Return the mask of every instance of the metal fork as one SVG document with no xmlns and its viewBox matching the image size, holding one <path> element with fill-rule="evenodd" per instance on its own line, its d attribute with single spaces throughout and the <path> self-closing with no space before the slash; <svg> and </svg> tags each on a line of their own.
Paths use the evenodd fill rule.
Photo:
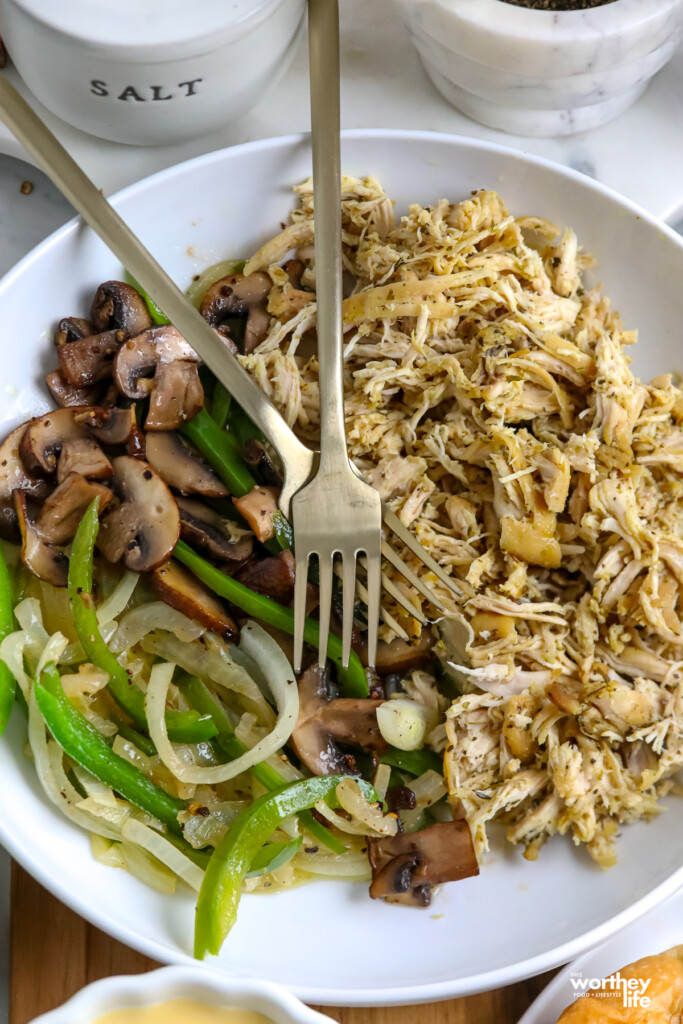
<svg viewBox="0 0 683 1024">
<path fill-rule="evenodd" d="M 300 671 L 303 648 L 309 559 L 317 555 L 319 571 L 319 627 L 318 662 L 321 667 L 326 664 L 335 558 L 340 559 L 342 570 L 342 662 L 345 667 L 350 659 L 356 587 L 357 559 L 361 552 L 365 554 L 368 664 L 374 668 L 377 647 L 381 586 L 382 509 L 379 493 L 355 472 L 348 457 L 345 427 L 343 385 L 341 179 L 340 162 L 340 76 L 338 0 L 309 0 L 308 7 L 313 173 L 318 354 L 321 438 L 318 471 L 312 480 L 294 495 L 291 505 L 296 564 L 294 598 L 294 669 Z"/>
<path fill-rule="evenodd" d="M 154 297 L 169 318 L 231 394 L 239 397 L 239 403 L 247 414 L 261 429 L 280 457 L 284 472 L 284 484 L 279 499 L 281 511 L 289 520 L 292 496 L 310 480 L 316 470 L 317 456 L 296 437 L 279 412 L 237 360 L 230 355 L 219 335 L 212 329 L 110 204 L 4 75 L 0 74 L 0 117 L 65 197 L 145 290 Z M 415 556 L 456 596 L 460 596 L 459 583 L 446 573 L 389 508 L 383 506 L 383 522 Z M 445 610 L 431 588 L 412 571 L 385 540 L 382 547 L 384 555 L 413 586 L 441 612 Z M 385 588 L 406 611 L 424 624 L 425 620 L 385 574 L 383 580 Z M 384 619 L 400 634 L 402 628 L 385 612 Z"/>
</svg>

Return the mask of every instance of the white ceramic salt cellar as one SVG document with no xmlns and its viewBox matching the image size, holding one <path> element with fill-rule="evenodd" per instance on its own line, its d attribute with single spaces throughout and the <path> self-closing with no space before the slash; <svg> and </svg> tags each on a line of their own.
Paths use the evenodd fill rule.
<svg viewBox="0 0 683 1024">
<path fill-rule="evenodd" d="M 303 20 L 305 0 L 135 0 L 0 0 L 0 31 L 11 58 L 30 90 L 50 111 L 76 127 L 97 136 L 119 142 L 147 145 L 171 143 L 208 133 L 244 115 L 276 83 L 289 65 Z"/>
<path fill-rule="evenodd" d="M 597 7 L 559 12 L 521 6 L 502 0 L 396 0 L 427 72 L 437 89 L 460 111 L 487 126 L 523 136 L 559 136 L 594 128 L 621 114 L 642 94 L 653 75 L 667 63 L 680 41 L 683 28 L 683 0 L 614 0 Z"/>
</svg>

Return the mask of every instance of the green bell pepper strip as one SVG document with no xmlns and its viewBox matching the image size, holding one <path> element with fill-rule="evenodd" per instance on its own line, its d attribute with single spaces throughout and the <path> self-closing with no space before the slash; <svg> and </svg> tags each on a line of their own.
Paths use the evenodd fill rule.
<svg viewBox="0 0 683 1024">
<path fill-rule="evenodd" d="M 264 439 L 264 435 L 238 403 L 234 402 L 232 406 L 228 422 L 230 430 L 236 439 L 241 449 L 243 449 L 247 440 L 254 439 L 261 441 Z"/>
<path fill-rule="evenodd" d="M 14 629 L 12 588 L 10 573 L 0 543 L 0 642 Z M 0 660 L 0 735 L 2 735 L 7 724 L 15 701 L 17 686 L 13 675 L 5 663 Z"/>
<path fill-rule="evenodd" d="M 149 737 L 129 726 L 124 723 L 118 723 L 118 734 L 121 738 L 137 747 L 142 753 L 149 757 L 154 757 L 157 753 L 155 745 Z"/>
<path fill-rule="evenodd" d="M 155 817 L 177 835 L 183 837 L 177 814 L 186 808 L 186 803 L 167 794 L 127 761 L 113 752 L 103 737 L 78 711 L 65 694 L 56 666 L 52 663 L 44 669 L 35 683 L 35 694 L 39 709 L 51 734 L 62 749 L 74 761 L 131 803 Z"/>
<path fill-rule="evenodd" d="M 320 800 L 331 801 L 337 786 L 347 776 L 335 775 L 298 780 L 261 797 L 237 816 L 212 855 L 199 894 L 196 912 L 194 954 L 200 960 L 208 953 L 218 955 L 222 944 L 235 922 L 243 882 L 257 853 L 264 845 L 283 820 L 293 814 L 312 808 Z M 373 801 L 379 798 L 369 783 L 357 780 L 366 798 Z"/>
<path fill-rule="evenodd" d="M 416 777 L 429 770 L 435 771 L 443 775 L 443 759 L 433 751 L 427 748 L 410 751 L 404 751 L 393 747 L 380 755 L 380 761 L 392 767 L 408 773 Z"/>
<path fill-rule="evenodd" d="M 272 843 L 261 848 L 253 859 L 246 877 L 254 877 L 272 873 L 288 862 L 300 849 L 303 841 L 301 836 L 292 840 Z"/>
<path fill-rule="evenodd" d="M 206 409 L 202 409 L 194 418 L 181 426 L 180 430 L 195 446 L 216 472 L 233 496 L 241 497 L 248 493 L 256 484 L 256 480 L 245 465 L 236 439 L 228 432 L 220 427 L 211 416 Z"/>
<path fill-rule="evenodd" d="M 230 415 L 232 403 L 232 397 L 225 387 L 220 381 L 216 381 L 211 407 L 211 417 L 220 429 L 224 430 L 228 421 Z"/>
<path fill-rule="evenodd" d="M 245 611 L 249 616 L 281 629 L 292 636 L 294 632 L 294 610 L 284 606 L 265 596 L 256 593 L 237 581 L 223 573 L 197 554 L 184 541 L 179 541 L 174 548 L 174 556 L 215 593 Z M 366 674 L 358 655 L 352 652 L 347 669 L 342 667 L 342 640 L 330 632 L 327 650 L 328 657 L 337 664 L 340 679 L 345 695 L 351 697 L 367 697 L 369 692 Z M 319 623 L 310 617 L 305 620 L 304 637 L 307 643 L 317 647 L 319 638 Z"/>
<path fill-rule="evenodd" d="M 98 515 L 99 500 L 97 497 L 84 513 L 74 538 L 68 573 L 68 590 L 75 629 L 87 658 L 109 675 L 108 689 L 118 704 L 131 718 L 138 729 L 147 732 L 144 694 L 131 680 L 127 670 L 119 663 L 102 638 L 92 595 L 94 545 L 99 528 Z M 177 742 L 195 743 L 205 741 L 215 736 L 216 730 L 211 718 L 201 718 L 195 710 L 181 712 L 168 711 L 166 716 L 169 738 Z"/>
<path fill-rule="evenodd" d="M 170 324 L 169 320 L 157 304 L 151 297 L 126 270 L 124 275 L 127 282 L 139 293 L 146 305 L 149 313 L 155 325 L 160 326 Z"/>
<path fill-rule="evenodd" d="M 235 736 L 232 724 L 220 703 L 202 680 L 195 676 L 186 675 L 178 681 L 179 689 L 192 705 L 202 714 L 211 716 L 217 729 L 217 742 L 221 749 L 232 759 L 236 759 L 247 751 L 247 747 Z M 299 815 L 299 819 L 306 830 L 316 839 L 335 853 L 342 854 L 347 850 L 345 844 L 329 832 L 325 826 L 318 822 L 310 811 L 302 811 Z M 274 767 L 262 761 L 250 768 L 250 774 L 255 778 L 269 791 L 277 790 L 287 782 Z"/>
<path fill-rule="evenodd" d="M 290 524 L 281 511 L 277 511 L 272 517 L 272 521 L 276 539 L 279 547 L 282 550 L 293 549 L 293 531 Z"/>
</svg>

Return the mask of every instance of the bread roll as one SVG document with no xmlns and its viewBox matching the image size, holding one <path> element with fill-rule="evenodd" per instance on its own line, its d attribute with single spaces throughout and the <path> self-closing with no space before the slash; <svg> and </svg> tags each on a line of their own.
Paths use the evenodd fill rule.
<svg viewBox="0 0 683 1024">
<path fill-rule="evenodd" d="M 650 1006 L 624 1006 L 623 988 L 611 991 L 607 987 L 577 998 L 561 1015 L 558 1024 L 683 1024 L 683 944 L 661 954 L 644 958 L 618 971 L 619 978 L 627 980 L 634 979 L 649 983 L 645 989 L 633 989 L 650 998 Z"/>
</svg>

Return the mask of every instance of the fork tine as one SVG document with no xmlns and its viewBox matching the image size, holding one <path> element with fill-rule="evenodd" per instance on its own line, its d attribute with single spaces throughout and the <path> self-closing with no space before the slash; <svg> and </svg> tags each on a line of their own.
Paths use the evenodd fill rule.
<svg viewBox="0 0 683 1024">
<path fill-rule="evenodd" d="M 368 653 L 368 664 L 370 668 L 374 668 L 376 659 L 380 610 L 381 584 L 381 559 L 379 553 L 373 554 L 366 551 L 367 563 L 368 621 L 367 647 Z"/>
<path fill-rule="evenodd" d="M 380 617 L 384 623 L 390 627 L 400 638 L 408 642 L 410 638 L 408 634 L 403 628 L 382 605 L 380 608 Z M 367 590 L 360 580 L 356 578 L 356 592 L 359 599 L 367 606 L 368 596 Z M 363 560 L 362 564 L 365 564 Z"/>
<path fill-rule="evenodd" d="M 295 554 L 294 610 L 294 668 L 297 673 L 301 671 L 306 613 L 306 607 L 309 552 L 304 555 Z"/>
<path fill-rule="evenodd" d="M 410 601 L 390 579 L 387 574 L 383 571 L 381 576 L 382 586 L 385 591 L 409 614 L 418 620 L 421 625 L 427 625 L 428 621 L 421 611 L 414 606 Z M 380 617 L 390 626 L 395 629 L 396 624 L 394 620 L 388 621 L 390 617 L 382 607 L 380 613 Z M 363 568 L 367 570 L 367 560 L 362 556 L 359 561 Z M 367 590 L 361 598 L 367 605 Z M 401 628 L 402 639 L 408 640 L 408 634 L 402 635 L 404 632 Z"/>
<path fill-rule="evenodd" d="M 353 620 L 355 601 L 356 551 L 351 554 L 344 554 L 342 566 L 342 584 L 343 590 L 342 613 L 342 665 L 346 668 L 349 662 L 351 650 L 353 626 Z"/>
<path fill-rule="evenodd" d="M 384 523 L 420 560 L 426 567 L 430 569 L 455 596 L 459 598 L 464 594 L 469 597 L 474 596 L 474 590 L 464 581 L 450 577 L 403 524 L 400 520 L 384 503 L 382 510 Z"/>
<path fill-rule="evenodd" d="M 446 613 L 446 608 L 431 588 L 418 577 L 388 543 L 382 542 L 382 553 L 387 560 L 399 570 L 414 587 L 443 613 Z"/>
<path fill-rule="evenodd" d="M 329 632 L 332 592 L 333 564 L 333 555 L 324 556 L 319 553 L 319 628 L 318 663 L 320 668 L 324 668 L 326 663 Z"/>
</svg>

